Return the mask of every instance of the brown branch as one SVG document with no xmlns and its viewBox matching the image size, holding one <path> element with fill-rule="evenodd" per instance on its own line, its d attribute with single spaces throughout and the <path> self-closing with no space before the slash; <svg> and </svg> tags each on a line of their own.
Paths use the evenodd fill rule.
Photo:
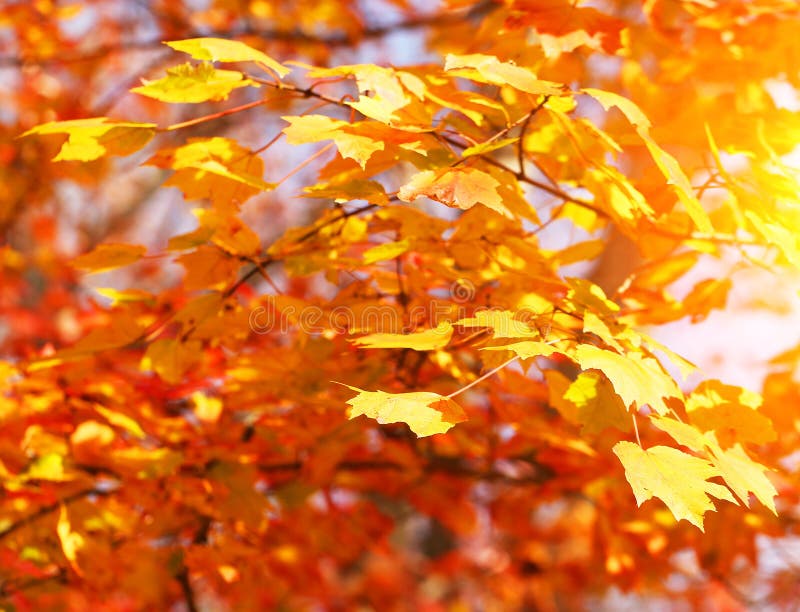
<svg viewBox="0 0 800 612">
<path fill-rule="evenodd" d="M 23 591 L 37 587 L 52 581 L 60 581 L 64 582 L 67 576 L 67 571 L 63 568 L 59 568 L 55 573 L 30 579 L 26 581 L 16 584 L 11 581 L 4 581 L 0 586 L 0 596 L 7 597 Z"/>
<path fill-rule="evenodd" d="M 43 506 L 34 512 L 16 521 L 0 532 L 0 541 L 20 529 L 27 526 L 41 518 L 48 515 L 57 510 L 63 505 L 68 505 L 91 495 L 104 496 L 108 495 L 114 491 L 104 490 L 95 488 L 91 488 L 74 493 L 63 498 L 54 503 Z"/>
<path fill-rule="evenodd" d="M 550 479 L 550 473 L 543 467 L 530 460 L 517 458 L 508 458 L 509 460 L 522 461 L 533 469 L 533 473 L 518 477 L 514 477 L 495 469 L 483 470 L 478 470 L 463 464 L 463 462 L 446 457 L 434 456 L 428 457 L 428 462 L 419 467 L 424 472 L 440 472 L 472 479 L 493 482 L 498 482 L 516 486 L 521 485 L 540 484 Z M 337 463 L 336 470 L 357 472 L 368 471 L 384 471 L 403 472 L 408 470 L 409 466 L 391 461 L 379 460 L 348 460 Z M 279 463 L 258 465 L 259 470 L 269 473 L 292 472 L 300 471 L 304 465 L 301 461 L 290 461 Z"/>
<path fill-rule="evenodd" d="M 181 588 L 188 612 L 198 612 L 199 610 L 188 572 L 188 570 L 184 564 L 175 576 L 175 578 L 178 582 Z"/>
</svg>

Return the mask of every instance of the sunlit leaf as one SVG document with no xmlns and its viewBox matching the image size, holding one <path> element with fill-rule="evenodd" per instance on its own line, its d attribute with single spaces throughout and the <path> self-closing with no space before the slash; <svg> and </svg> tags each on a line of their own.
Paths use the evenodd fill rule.
<svg viewBox="0 0 800 612">
<path fill-rule="evenodd" d="M 424 171 L 417 174 L 398 191 L 398 196 L 402 201 L 411 202 L 421 197 L 427 197 L 441 203 L 466 210 L 478 204 L 482 204 L 506 216 L 511 216 L 498 191 L 500 184 L 494 177 L 478 169 L 467 167 L 460 167 L 446 169 L 438 172 L 432 171 Z"/>
<path fill-rule="evenodd" d="M 660 366 L 656 360 L 649 357 L 644 357 L 637 353 L 623 355 L 588 344 L 581 344 L 574 350 L 574 359 L 584 370 L 595 369 L 606 375 L 611 382 L 615 391 L 622 399 L 626 407 L 633 405 L 641 406 L 647 404 L 659 414 L 664 414 L 669 410 L 663 400 L 667 398 L 682 398 L 682 394 L 675 382 Z"/>
<path fill-rule="evenodd" d="M 502 62 L 496 57 L 482 54 L 460 55 L 449 54 L 446 59 L 445 70 L 456 76 L 462 76 L 478 81 L 495 85 L 509 85 L 517 89 L 533 94 L 558 95 L 562 93 L 564 86 L 558 83 L 538 79 L 534 73 L 528 69 L 508 62 Z"/>
<path fill-rule="evenodd" d="M 160 101 L 174 103 L 199 103 L 211 100 L 216 101 L 225 100 L 233 90 L 243 87 L 259 85 L 243 76 L 242 72 L 217 69 L 208 64 L 193 65 L 189 63 L 167 69 L 167 77 L 154 81 L 143 80 L 143 85 L 132 89 L 131 92 L 152 98 Z"/>
<path fill-rule="evenodd" d="M 358 395 L 348 401 L 351 407 L 348 411 L 348 418 L 353 418 L 363 415 L 375 419 L 382 424 L 403 422 L 407 424 L 418 437 L 422 437 L 447 432 L 453 425 L 466 420 L 466 416 L 460 406 L 450 399 L 432 392 L 419 392 L 391 394 L 380 391 L 371 392 L 348 386 L 352 391 L 357 391 Z"/>
<path fill-rule="evenodd" d="M 453 333 L 453 328 L 451 324 L 445 321 L 434 328 L 428 330 L 406 334 L 388 333 L 380 333 L 372 334 L 351 340 L 353 344 L 361 348 L 407 348 L 419 351 L 428 351 L 443 348 L 449 343 Z"/>
<path fill-rule="evenodd" d="M 165 44 L 176 50 L 189 54 L 195 59 L 200 60 L 227 62 L 245 62 L 252 61 L 263 65 L 281 76 L 288 74 L 290 70 L 266 54 L 239 41 L 220 38 L 202 37 L 197 38 L 166 42 Z"/>
<path fill-rule="evenodd" d="M 317 142 L 324 140 L 333 140 L 343 157 L 353 159 L 363 168 L 374 152 L 383 150 L 386 144 L 381 140 L 376 140 L 368 136 L 353 133 L 351 125 L 347 122 L 320 115 L 308 115 L 300 117 L 285 116 L 281 118 L 291 124 L 283 130 L 289 144 L 296 145 Z"/>
<path fill-rule="evenodd" d="M 184 192 L 186 199 L 200 199 L 207 198 L 229 204 L 233 200 L 239 203 L 261 192 L 270 190 L 275 186 L 263 180 L 263 161 L 232 139 L 217 137 L 207 138 L 190 139 L 186 144 L 171 150 L 162 150 L 147 162 L 152 165 L 175 170 L 175 174 L 164 184 L 178 186 Z"/>
<path fill-rule="evenodd" d="M 710 497 L 735 502 L 734 498 L 724 486 L 709 481 L 709 479 L 720 475 L 718 471 L 706 461 L 670 447 L 656 446 L 646 450 L 634 443 L 622 441 L 616 444 L 613 449 L 625 468 L 625 475 L 633 490 L 638 506 L 655 496 L 664 502 L 677 520 L 685 519 L 703 530 L 703 519 L 706 512 L 716 510 Z"/>
<path fill-rule="evenodd" d="M 47 123 L 34 127 L 21 135 L 25 136 L 36 134 L 44 135 L 57 134 L 65 134 L 69 139 L 63 144 L 59 152 L 52 160 L 57 161 L 92 161 L 107 154 L 116 155 L 127 155 L 145 146 L 154 135 L 155 124 L 142 123 L 119 122 L 103 117 L 81 119 Z"/>
</svg>

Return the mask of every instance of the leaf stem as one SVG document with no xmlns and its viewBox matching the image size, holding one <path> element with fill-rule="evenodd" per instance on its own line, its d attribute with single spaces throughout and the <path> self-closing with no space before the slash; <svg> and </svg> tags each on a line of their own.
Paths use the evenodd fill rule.
<svg viewBox="0 0 800 612">
<path fill-rule="evenodd" d="M 335 143 L 332 142 L 327 145 L 312 155 L 307 159 L 300 164 L 276 183 L 276 187 L 280 185 L 305 167 L 313 161 L 319 157 L 324 154 L 333 147 Z"/>
<path fill-rule="evenodd" d="M 638 428 L 638 426 L 635 413 L 631 413 L 634 430 L 637 442 L 640 447 L 643 448 Z"/>
<path fill-rule="evenodd" d="M 519 356 L 515 356 L 475 380 L 467 385 L 444 397 L 450 399 L 461 394 L 494 374 L 513 362 L 519 359 Z"/>
</svg>

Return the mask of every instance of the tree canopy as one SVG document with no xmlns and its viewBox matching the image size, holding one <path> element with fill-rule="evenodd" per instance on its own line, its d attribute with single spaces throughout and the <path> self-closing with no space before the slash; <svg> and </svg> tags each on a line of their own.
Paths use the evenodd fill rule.
<svg viewBox="0 0 800 612">
<path fill-rule="evenodd" d="M 795 0 L 373 0 L 39 1 L 0 5 L 0 600 L 4 609 L 215 610 L 616 610 L 621 603 L 710 610 L 787 605 L 798 600 L 798 563 L 790 550 L 797 532 L 800 347 L 775 356 L 761 390 L 707 377 L 656 332 L 665 323 L 697 324 L 727 304 L 739 271 L 753 268 L 786 278 L 800 267 L 800 171 L 790 160 L 800 136 L 800 7 Z"/>
</svg>

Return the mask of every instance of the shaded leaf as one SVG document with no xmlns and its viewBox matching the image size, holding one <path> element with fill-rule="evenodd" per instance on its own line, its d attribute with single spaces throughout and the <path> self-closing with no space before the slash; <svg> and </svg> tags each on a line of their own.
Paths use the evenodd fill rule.
<svg viewBox="0 0 800 612">
<path fill-rule="evenodd" d="M 637 353 L 630 353 L 623 355 L 583 343 L 575 349 L 573 358 L 584 370 L 597 369 L 607 376 L 616 391 L 628 408 L 635 403 L 638 407 L 647 404 L 659 414 L 664 414 L 669 410 L 664 402 L 664 398 L 682 398 L 682 394 L 675 382 L 660 366 L 654 358 L 644 357 Z"/>
<path fill-rule="evenodd" d="M 408 251 L 410 247 L 409 239 L 405 239 L 400 241 L 388 242 L 371 248 L 364 252 L 362 257 L 365 264 L 371 264 L 379 261 L 383 261 L 393 259 Z"/>
<path fill-rule="evenodd" d="M 138 245 L 122 244 L 101 244 L 92 251 L 82 255 L 72 260 L 72 265 L 77 268 L 90 271 L 94 273 L 113 269 L 131 264 L 140 260 L 146 254 L 146 247 Z"/>
</svg>

